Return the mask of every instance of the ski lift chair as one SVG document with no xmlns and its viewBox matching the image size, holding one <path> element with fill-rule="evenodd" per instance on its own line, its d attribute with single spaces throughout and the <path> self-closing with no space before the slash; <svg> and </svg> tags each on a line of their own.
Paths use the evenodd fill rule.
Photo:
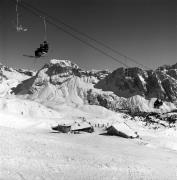
<svg viewBox="0 0 177 180">
<path fill-rule="evenodd" d="M 42 45 L 41 43 L 39 48 L 37 48 L 37 50 L 35 52 L 35 57 L 38 58 L 39 58 L 43 55 L 47 54 L 48 52 L 49 47 L 47 41 L 44 41 Z"/>
</svg>

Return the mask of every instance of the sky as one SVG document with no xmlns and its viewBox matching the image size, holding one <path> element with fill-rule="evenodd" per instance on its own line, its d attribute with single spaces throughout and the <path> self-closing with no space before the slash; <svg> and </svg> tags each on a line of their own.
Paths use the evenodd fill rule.
<svg viewBox="0 0 177 180">
<path fill-rule="evenodd" d="M 173 64 L 177 62 L 177 16 L 176 11 L 177 7 L 174 0 L 21 0 L 20 4 L 27 3 L 45 12 L 54 17 L 59 19 L 78 30 L 87 34 L 93 38 L 134 59 L 138 62 L 149 68 L 154 69 L 161 65 L 168 64 Z M 108 57 L 74 38 L 70 35 L 62 31 L 49 23 L 47 23 L 47 37 L 50 47 L 49 53 L 45 57 L 38 59 L 24 57 L 22 54 L 33 55 L 35 50 L 44 39 L 44 25 L 41 17 L 36 16 L 26 9 L 19 6 L 20 22 L 25 28 L 29 28 L 27 32 L 17 32 L 15 28 L 16 17 L 15 4 L 10 0 L 0 0 L 0 61 L 4 64 L 13 67 L 19 68 L 36 69 L 40 68 L 51 59 L 68 59 L 79 65 L 82 68 L 87 70 L 92 69 L 108 69 L 113 70 L 124 65 Z M 69 31 L 71 33 L 105 52 L 130 67 L 138 65 L 133 63 L 125 58 L 93 42 L 78 34 Z M 57 22 L 53 22 L 56 24 L 68 31 L 67 28 Z M 45 20 L 50 20 L 47 16 Z"/>
</svg>

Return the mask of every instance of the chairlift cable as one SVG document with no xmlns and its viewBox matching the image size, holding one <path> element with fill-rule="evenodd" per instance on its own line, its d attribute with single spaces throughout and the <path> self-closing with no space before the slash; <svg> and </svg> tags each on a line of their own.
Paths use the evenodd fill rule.
<svg viewBox="0 0 177 180">
<path fill-rule="evenodd" d="M 16 29 L 18 32 L 19 24 L 19 19 L 18 6 L 18 0 L 16 0 Z"/>
<path fill-rule="evenodd" d="M 46 18 L 41 16 L 39 16 L 43 19 L 44 29 L 44 41 L 47 41 L 47 27 Z"/>
<path fill-rule="evenodd" d="M 25 2 L 23 2 L 24 5 L 21 4 L 22 7 L 28 9 L 28 11 L 32 11 L 30 10 L 33 9 L 33 14 L 34 12 L 34 10 L 41 13 L 41 14 L 45 14 L 48 18 L 53 19 L 53 21 L 58 21 L 59 23 L 64 25 L 74 31 L 86 37 L 91 40 L 97 42 L 95 43 L 99 44 L 115 53 L 127 59 L 128 60 L 133 62 L 139 65 L 143 68 L 145 68 L 149 69 L 148 67 L 138 62 L 134 59 L 116 50 L 102 42 L 97 40 L 85 33 L 84 33 L 69 25 L 57 18 L 53 17 L 47 13 L 41 10 L 36 8 L 29 4 Z M 45 33 L 46 31 L 46 25 L 45 27 Z M 77 37 L 78 41 L 80 38 Z M 87 45 L 91 43 L 86 42 L 88 43 Z M 81 40 L 85 42 L 87 41 Z M 46 22 L 47 21 L 43 22 L 46 23 Z M 45 35 L 46 37 L 48 36 L 46 35 Z M 126 67 L 128 67 L 127 64 Z M 60 29 L 61 31 L 61 26 Z M 62 29 L 64 30 L 63 27 Z M 70 35 L 72 34 L 71 32 Z M 121 63 L 124 64 L 126 63 Z M 103 51 L 102 49 L 101 51 Z M 108 54 L 107 52 L 106 54 Z M 111 56 L 110 54 L 109 56 Z M 27 6 L 29 7 L 26 7 Z M 104 54 L 105 56 L 105 53 Z"/>
<path fill-rule="evenodd" d="M 62 20 L 58 18 L 54 17 L 43 11 L 35 7 L 34 7 L 28 3 L 26 2 L 22 3 L 40 13 L 45 15 L 47 17 L 53 20 L 54 21 L 56 21 L 72 30 L 79 34 L 82 34 L 80 35 L 84 36 L 89 39 L 104 47 L 121 56 L 125 58 L 130 61 L 131 61 L 140 66 L 143 68 L 150 69 L 150 68 L 140 63 L 136 60 L 135 59 L 130 57 L 130 56 L 125 55 L 125 54 L 118 51 L 101 41 L 99 40 L 97 40 L 89 35 L 83 32 L 82 32 L 74 27 L 66 23 Z"/>
<path fill-rule="evenodd" d="M 45 17 L 43 18 L 44 22 L 44 27 L 45 29 L 44 34 L 45 32 L 44 37 L 44 41 L 47 41 L 47 26 Z"/>
<path fill-rule="evenodd" d="M 79 41 L 94 49 L 102 54 L 103 54 L 113 60 L 123 65 L 128 68 L 129 66 L 113 56 L 107 53 L 103 50 L 95 46 L 87 41 L 84 40 L 80 38 L 74 34 L 70 32 L 67 30 L 66 30 L 62 27 L 48 19 L 46 19 L 47 22 L 53 26 L 54 26 L 58 29 L 66 33 L 67 34 L 68 34 Z M 26 6 L 22 6 L 33 13 L 38 16 L 39 16 L 37 12 L 36 14 L 36 10 L 35 13 L 33 9 L 33 11 L 27 7 Z"/>
<path fill-rule="evenodd" d="M 117 62 L 120 64 L 121 64 L 128 68 L 129 66 L 113 56 L 109 54 L 103 50 L 99 48 L 84 40 L 78 37 L 72 33 L 66 30 L 62 27 L 48 19 L 46 19 L 47 22 L 53 26 L 55 26 L 57 29 L 62 31 L 76 39 L 92 48 L 104 55 Z M 41 17 L 41 16 L 38 11 L 37 13 L 35 10 L 33 10 L 30 8 L 24 5 L 24 3 L 20 5 L 20 6 L 29 11 L 36 16 Z M 10 0 L 12 1 L 14 0 Z"/>
<path fill-rule="evenodd" d="M 61 27 L 62 26 L 59 26 L 56 24 L 50 21 L 48 21 L 50 24 L 54 26 L 58 29 L 68 34 L 74 38 L 85 44 L 99 52 L 104 55 L 117 62 L 123 65 L 128 68 L 129 68 L 129 66 L 113 56 L 107 53 L 101 49 L 97 47 L 96 47 L 90 43 L 82 39 L 81 39 L 75 35 Z"/>
</svg>

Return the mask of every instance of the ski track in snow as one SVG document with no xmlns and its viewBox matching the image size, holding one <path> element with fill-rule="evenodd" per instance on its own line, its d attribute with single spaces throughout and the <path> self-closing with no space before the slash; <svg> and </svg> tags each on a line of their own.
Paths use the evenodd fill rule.
<svg viewBox="0 0 177 180">
<path fill-rule="evenodd" d="M 84 134 L 78 135 L 54 133 L 46 130 L 33 130 L 15 129 L 0 127 L 0 142 L 1 146 L 0 151 L 0 180 L 32 180 L 30 179 L 39 180 L 52 180 L 56 179 L 65 180 L 71 179 L 78 180 L 123 180 L 154 179 L 165 180 L 169 179 L 172 180 L 177 178 L 177 163 L 174 159 L 177 155 L 177 153 L 172 151 L 161 149 L 156 149 L 150 148 L 138 143 L 138 140 L 130 140 L 117 137 L 99 136 L 96 134 Z"/>
</svg>

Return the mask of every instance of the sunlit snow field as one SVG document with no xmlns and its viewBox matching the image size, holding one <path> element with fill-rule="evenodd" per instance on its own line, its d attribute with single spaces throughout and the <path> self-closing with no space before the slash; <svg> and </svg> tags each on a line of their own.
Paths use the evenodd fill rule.
<svg viewBox="0 0 177 180">
<path fill-rule="evenodd" d="M 142 126 L 142 124 L 129 119 L 125 119 L 123 114 L 112 112 L 102 107 L 85 105 L 75 107 L 64 104 L 61 104 L 51 109 L 52 105 L 45 106 L 33 101 L 15 98 L 0 98 L 0 179 L 5 180 L 45 180 L 57 180 L 55 179 L 64 180 L 72 179 L 77 180 L 129 180 L 148 179 L 170 180 L 177 179 L 177 161 L 175 160 L 177 156 L 177 132 L 173 129 L 167 129 L 153 130 Z M 95 126 L 95 124 L 105 125 L 118 122 L 126 121 L 133 129 L 139 133 L 141 139 L 129 139 L 113 136 L 108 136 L 104 135 L 104 129 L 96 127 L 94 133 L 68 134 L 59 133 L 52 131 L 51 127 L 63 122 L 73 122 L 80 117 L 84 117 Z"/>
</svg>

